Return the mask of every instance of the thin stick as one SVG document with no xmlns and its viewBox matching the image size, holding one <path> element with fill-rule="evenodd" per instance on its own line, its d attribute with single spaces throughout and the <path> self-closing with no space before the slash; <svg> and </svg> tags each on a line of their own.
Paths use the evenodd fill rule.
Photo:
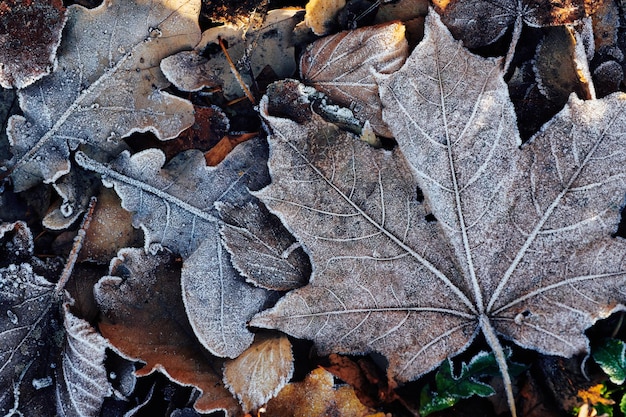
<svg viewBox="0 0 626 417">
<path fill-rule="evenodd" d="M 248 87 L 244 81 L 228 53 L 223 41 L 221 37 L 218 37 L 219 44 L 229 64 L 231 71 L 236 78 L 238 82 L 242 88 L 249 101 L 254 105 L 256 104 L 255 100 L 253 96 Z"/>
<path fill-rule="evenodd" d="M 58 297 L 61 294 L 71 275 L 80 251 L 82 247 L 86 234 L 91 222 L 97 201 L 96 197 L 91 197 L 87 212 L 84 217 L 77 235 L 74 239 L 73 246 L 60 278 L 56 286 L 55 291 Z"/>
</svg>

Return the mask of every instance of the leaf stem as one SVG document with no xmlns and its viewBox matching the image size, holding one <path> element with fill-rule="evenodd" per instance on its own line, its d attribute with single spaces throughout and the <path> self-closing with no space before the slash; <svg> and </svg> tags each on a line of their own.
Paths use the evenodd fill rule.
<svg viewBox="0 0 626 417">
<path fill-rule="evenodd" d="M 513 392 L 511 378 L 510 376 L 505 354 L 501 344 L 487 316 L 484 314 L 480 316 L 479 323 L 486 340 L 493 352 L 501 374 L 507 400 L 512 417 L 517 417 L 516 408 Z"/>
<path fill-rule="evenodd" d="M 97 201 L 96 197 L 91 197 L 87 212 L 84 217 L 77 235 L 74 239 L 74 243 L 60 278 L 55 288 L 55 294 L 59 296 L 68 282 L 81 249 L 86 235 L 86 233 L 89 228 L 93 215 Z"/>
</svg>

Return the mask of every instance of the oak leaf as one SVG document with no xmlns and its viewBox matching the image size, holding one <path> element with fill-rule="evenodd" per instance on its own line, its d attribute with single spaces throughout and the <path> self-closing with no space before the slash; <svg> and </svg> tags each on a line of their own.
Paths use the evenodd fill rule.
<svg viewBox="0 0 626 417">
<path fill-rule="evenodd" d="M 191 47 L 198 41 L 200 33 L 196 18 L 200 7 L 200 0 L 121 1 L 109 0 L 91 10 L 75 5 L 68 7 L 64 36 L 57 54 L 58 64 L 53 73 L 18 93 L 24 116 L 14 116 L 9 120 L 8 133 L 14 160 L 11 169 L 16 191 L 24 190 L 42 181 L 52 183 L 70 171 L 69 153 L 82 144 L 96 151 L 99 158 L 112 158 L 125 148 L 121 138 L 137 131 L 150 131 L 163 140 L 175 137 L 193 123 L 193 108 L 189 102 L 162 91 L 169 84 L 158 68 L 161 58 Z M 78 209 L 69 207 L 67 211 L 71 213 Z"/>
<path fill-rule="evenodd" d="M 314 272 L 309 285 L 288 294 L 272 309 L 253 318 L 251 325 L 279 329 L 295 336 L 313 339 L 321 352 L 382 353 L 389 359 L 389 375 L 400 381 L 413 380 L 464 349 L 482 332 L 496 356 L 506 388 L 509 405 L 515 415 L 511 384 L 500 337 L 543 353 L 568 357 L 588 349 L 589 342 L 583 332 L 597 320 L 625 307 L 626 242 L 610 236 L 616 231 L 624 198 L 624 110 L 626 95 L 615 94 L 601 100 L 581 101 L 572 96 L 564 109 L 522 148 L 500 60 L 475 57 L 453 38 L 434 12 L 427 19 L 425 37 L 401 70 L 379 81 L 385 117 L 407 162 L 397 152 L 374 151 L 313 116 L 304 125 L 271 115 L 272 97 L 262 99 L 261 112 L 272 129 L 270 157 L 271 185 L 257 193 L 263 202 L 286 223 L 311 254 Z M 424 204 L 417 197 L 418 187 L 424 194 Z"/>
<path fill-rule="evenodd" d="M 75 160 L 83 167 L 101 174 L 104 185 L 115 189 L 122 200 L 122 207 L 133 213 L 133 225 L 144 230 L 146 251 L 153 252 L 162 246 L 182 256 L 184 261 L 181 281 L 184 304 L 191 324 L 201 343 L 213 354 L 224 357 L 236 357 L 252 343 L 253 335 L 246 327 L 246 322 L 261 309 L 268 293 L 247 283 L 230 264 L 229 254 L 222 244 L 219 231 L 222 224 L 215 202 L 244 202 L 253 199 L 247 188 L 258 189 L 267 182 L 266 146 L 257 139 L 240 144 L 218 167 L 206 167 L 203 152 L 191 150 L 179 154 L 164 166 L 165 156 L 159 149 L 149 149 L 131 156 L 125 151 L 109 165 L 101 164 L 78 151 Z M 230 305 L 228 309 L 222 308 L 226 304 Z"/>
<path fill-rule="evenodd" d="M 128 248 L 121 251 L 110 263 L 110 275 L 102 278 L 94 288 L 94 293 L 103 315 L 98 325 L 101 332 L 122 355 L 131 359 L 144 361 L 146 365 L 135 372 L 139 376 L 145 376 L 157 371 L 164 373 L 171 379 L 185 385 L 195 385 L 202 393 L 195 405 L 196 409 L 203 412 L 218 410 L 228 411 L 229 415 L 238 415 L 239 405 L 222 383 L 219 360 L 210 358 L 195 338 L 187 320 L 178 281 L 181 265 L 176 265 L 173 254 L 163 251 L 155 255 L 147 254 L 142 249 Z"/>
</svg>

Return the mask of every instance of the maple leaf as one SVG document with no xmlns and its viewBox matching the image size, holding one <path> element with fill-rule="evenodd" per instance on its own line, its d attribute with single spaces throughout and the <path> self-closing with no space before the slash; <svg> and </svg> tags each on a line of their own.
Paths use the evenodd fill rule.
<svg viewBox="0 0 626 417">
<path fill-rule="evenodd" d="M 121 138 L 137 131 L 150 131 L 163 140 L 174 137 L 193 123 L 193 109 L 190 103 L 160 90 L 170 85 L 157 67 L 162 58 L 183 49 L 190 48 L 199 40 L 200 32 L 196 19 L 200 6 L 200 0 L 121 1 L 109 0 L 91 10 L 75 5 L 68 7 L 64 36 L 57 54 L 58 64 L 53 73 L 18 93 L 24 116 L 11 116 L 8 127 L 8 134 L 14 159 L 11 173 L 17 193 L 42 182 L 52 183 L 70 171 L 69 152 L 86 143 L 100 158 L 115 157 L 124 147 Z M 66 211 L 71 214 L 77 209 L 70 207 Z"/>
<path fill-rule="evenodd" d="M 271 185 L 257 193 L 264 203 L 289 226 L 311 254 L 314 271 L 309 285 L 288 294 L 272 309 L 253 318 L 251 325 L 279 329 L 295 336 L 313 339 L 322 353 L 337 352 L 360 353 L 379 351 L 389 359 L 389 375 L 400 381 L 413 380 L 466 348 L 481 331 L 493 351 L 500 368 L 512 414 L 516 411 L 500 336 L 545 354 L 569 356 L 589 349 L 584 331 L 597 320 L 625 307 L 626 242 L 610 235 L 616 231 L 624 198 L 624 108 L 626 96 L 622 94 L 585 102 L 572 97 L 565 108 L 521 149 L 513 108 L 509 99 L 500 60 L 482 58 L 469 53 L 454 39 L 434 12 L 427 17 L 425 37 L 401 70 L 379 81 L 384 118 L 392 130 L 407 162 L 396 152 L 375 151 L 313 115 L 302 124 L 271 115 L 274 97 L 265 97 L 261 103 L 261 113 L 271 127 L 270 156 Z M 417 201 L 417 187 L 424 192 L 424 204 Z"/>
</svg>

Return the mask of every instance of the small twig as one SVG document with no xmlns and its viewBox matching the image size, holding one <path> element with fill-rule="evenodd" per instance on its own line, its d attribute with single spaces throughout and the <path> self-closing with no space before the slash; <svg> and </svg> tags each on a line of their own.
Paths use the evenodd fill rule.
<svg viewBox="0 0 626 417">
<path fill-rule="evenodd" d="M 229 64 L 231 71 L 236 78 L 238 82 L 242 88 L 249 101 L 254 105 L 256 105 L 255 100 L 251 92 L 241 76 L 230 56 L 228 53 L 223 41 L 221 37 L 218 37 L 219 44 Z"/>
<path fill-rule="evenodd" d="M 96 197 L 91 197 L 87 212 L 84 217 L 77 235 L 74 239 L 73 246 L 60 278 L 56 285 L 55 292 L 57 296 L 60 296 L 71 275 L 80 251 L 82 247 L 86 234 L 91 222 L 97 201 Z"/>
</svg>

